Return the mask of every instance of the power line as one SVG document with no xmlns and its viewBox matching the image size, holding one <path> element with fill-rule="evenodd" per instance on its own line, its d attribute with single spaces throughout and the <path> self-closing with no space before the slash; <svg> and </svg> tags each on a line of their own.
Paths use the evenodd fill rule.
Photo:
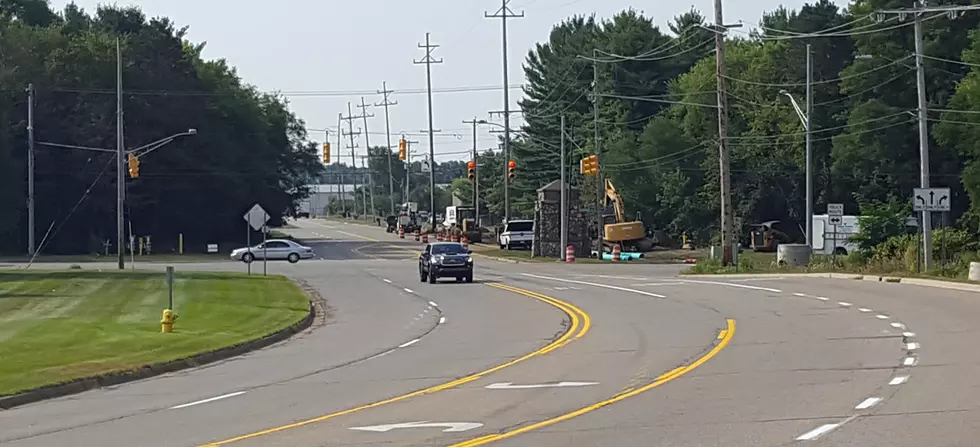
<svg viewBox="0 0 980 447">
<path fill-rule="evenodd" d="M 872 69 L 866 71 L 831 79 L 816 81 L 812 81 L 812 85 L 835 83 L 842 81 L 859 77 L 879 71 L 898 64 L 913 57 L 910 55 Z M 767 87 L 805 87 L 807 83 L 771 83 L 752 81 L 733 77 L 725 75 L 723 78 L 736 82 L 752 85 Z"/>
<path fill-rule="evenodd" d="M 258 92 L 260 94 L 278 95 L 286 97 L 338 97 L 355 96 L 376 94 L 376 90 L 356 90 L 338 91 L 326 90 L 292 91 L 271 90 Z M 235 96 L 245 93 L 245 91 L 224 93 L 186 91 L 152 90 L 123 90 L 124 94 L 134 96 L 169 96 L 214 97 Z M 498 91 L 503 89 L 503 85 L 493 85 L 489 86 L 464 86 L 433 89 L 432 93 L 462 93 Z M 41 92 L 92 94 L 116 94 L 116 90 L 102 89 L 58 88 L 46 89 L 36 88 Z M 398 94 L 406 95 L 413 94 L 425 94 L 427 89 L 399 89 Z M 508 91 L 523 88 L 524 84 L 512 84 L 507 87 Z"/>
</svg>

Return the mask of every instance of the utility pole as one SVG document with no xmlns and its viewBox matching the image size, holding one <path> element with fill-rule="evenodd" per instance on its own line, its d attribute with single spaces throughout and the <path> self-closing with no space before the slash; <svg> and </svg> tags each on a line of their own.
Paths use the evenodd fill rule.
<svg viewBox="0 0 980 447">
<path fill-rule="evenodd" d="M 361 115 L 364 125 L 364 131 L 366 150 L 368 157 L 366 162 L 362 156 L 362 165 L 368 169 L 368 176 L 369 178 L 370 192 L 371 214 L 373 215 L 376 211 L 374 200 L 374 192 L 373 177 L 370 172 L 370 151 L 371 147 L 369 143 L 369 132 L 367 122 L 367 118 L 374 117 L 374 115 L 366 112 L 368 106 L 365 103 L 363 95 L 361 98 L 361 103 L 358 107 L 362 108 Z"/>
<path fill-rule="evenodd" d="M 354 203 L 353 209 L 354 213 L 357 213 L 356 194 L 357 187 L 356 164 L 356 158 L 355 149 L 356 147 L 354 139 L 355 134 L 353 130 L 353 120 L 359 117 L 352 114 L 351 102 L 348 102 L 348 117 L 342 117 L 342 119 L 347 121 L 349 126 L 349 131 L 347 134 L 350 138 L 350 144 L 353 173 L 352 177 L 353 181 L 353 191 Z M 356 135 L 360 135 L 360 131 L 356 134 Z"/>
<path fill-rule="evenodd" d="M 414 141 L 406 139 L 406 158 L 405 183 L 404 202 L 408 202 L 410 193 L 410 178 L 412 167 L 411 161 L 412 149 L 411 151 L 412 144 L 418 144 L 420 141 Z"/>
<path fill-rule="evenodd" d="M 507 27 L 506 23 L 508 18 L 524 18 L 523 10 L 519 15 L 513 13 L 508 7 L 509 0 L 501 0 L 501 6 L 495 14 L 491 15 L 485 12 L 485 18 L 500 18 L 502 22 L 502 44 L 503 66 L 504 120 L 504 142 L 503 146 L 504 156 L 504 166 L 505 172 L 503 176 L 504 186 L 504 206 L 505 222 L 510 221 L 510 199 L 509 195 L 510 183 L 506 170 L 510 159 L 510 152 L 509 145 L 510 139 L 509 86 L 507 44 Z"/>
<path fill-rule="evenodd" d="M 28 99 L 28 125 L 27 129 L 29 138 L 27 163 L 28 175 L 28 255 L 32 257 L 35 253 L 35 194 L 34 165 L 35 159 L 34 150 L 35 146 L 34 123 L 34 115 L 35 91 L 32 83 L 27 87 Z"/>
<path fill-rule="evenodd" d="M 117 229 L 117 254 L 118 268 L 123 271 L 125 267 L 124 255 L 125 253 L 124 247 L 125 243 L 124 222 L 125 180 L 124 168 L 125 158 L 124 137 L 123 133 L 124 129 L 124 119 L 122 99 L 122 71 L 121 48 L 119 38 L 116 39 L 117 71 L 117 87 L 116 91 L 117 107 L 116 118 L 117 116 L 117 144 L 116 153 L 117 161 L 116 165 L 117 169 L 117 207 L 116 211 Z"/>
<path fill-rule="evenodd" d="M 928 7 L 925 1 L 920 1 L 917 8 L 875 11 L 872 15 L 876 21 L 882 22 L 885 15 L 897 15 L 901 22 L 910 14 L 914 15 L 914 30 L 916 69 L 917 87 L 919 140 L 920 146 L 920 187 L 925 188 L 930 187 L 929 151 L 927 109 L 927 97 L 923 58 L 924 50 L 922 24 L 922 14 L 944 12 L 953 20 L 964 12 L 980 9 L 980 5 L 948 5 L 932 7 Z M 926 272 L 932 268 L 932 216 L 930 211 L 923 211 L 921 215 L 923 263 Z"/>
<path fill-rule="evenodd" d="M 337 140 L 337 154 L 338 168 L 335 177 L 337 180 L 337 185 L 338 197 L 341 202 L 343 215 L 346 217 L 346 193 L 343 191 L 344 187 L 342 180 L 342 175 L 338 175 L 341 171 L 339 160 L 341 156 L 341 143 L 342 129 L 341 124 L 343 117 L 342 113 L 338 113 Z"/>
<path fill-rule="evenodd" d="M 383 89 L 377 93 L 383 95 L 383 100 L 381 104 L 375 104 L 376 107 L 383 106 L 385 111 L 386 136 L 387 146 L 386 152 L 389 178 L 389 190 L 390 210 L 392 215 L 395 215 L 395 194 L 394 190 L 391 149 L 392 147 L 390 139 L 391 135 L 390 129 L 389 110 L 389 106 L 397 105 L 397 102 L 388 101 L 388 95 L 394 92 L 387 89 L 386 84 L 383 80 Z"/>
<path fill-rule="evenodd" d="M 811 44 L 806 44 L 806 99 L 805 140 L 805 172 L 806 216 L 805 235 L 808 247 L 812 250 L 813 242 L 813 206 L 812 151 L 812 114 L 813 101 L 812 78 L 813 72 L 812 51 Z"/>
<path fill-rule="evenodd" d="M 479 218 L 480 214 L 479 201 L 479 181 L 478 183 L 479 175 L 479 165 L 477 162 L 477 125 L 483 122 L 474 117 L 473 120 L 464 120 L 463 124 L 472 124 L 473 130 L 473 141 L 471 159 L 474 164 L 473 193 L 473 200 L 477 225 L 479 226 Z"/>
<path fill-rule="evenodd" d="M 434 180 L 435 172 L 433 125 L 431 74 L 431 65 L 443 63 L 442 59 L 437 60 L 431 57 L 431 53 L 440 45 L 430 45 L 430 33 L 427 32 L 425 45 L 418 44 L 419 48 L 425 49 L 426 53 L 425 57 L 421 60 L 416 60 L 412 63 L 419 64 L 425 64 L 426 68 L 427 82 L 428 112 L 429 153 L 430 167 L 430 222 L 434 228 L 436 212 L 434 196 L 435 184 Z"/>
<path fill-rule="evenodd" d="M 368 163 L 369 156 L 361 155 L 362 164 L 367 170 L 368 182 L 369 188 L 373 193 L 374 187 L 373 180 L 373 176 L 370 167 Z M 372 213 L 376 212 L 374 208 L 374 203 L 373 194 L 371 194 L 370 204 L 371 202 Z M 362 187 L 362 191 L 364 191 L 364 198 L 365 206 L 367 203 L 367 192 Z"/>
<path fill-rule="evenodd" d="M 560 223 L 560 259 L 566 261 L 566 248 L 568 244 L 567 237 L 567 221 L 568 217 L 567 202 L 567 195 L 566 174 L 567 168 L 565 144 L 565 115 L 561 113 L 560 120 L 560 184 L 561 189 L 560 196 L 560 210 L 561 214 Z"/>
<path fill-rule="evenodd" d="M 596 173 L 595 177 L 596 185 L 596 196 L 595 200 L 596 210 L 597 236 L 597 257 L 600 261 L 604 250 L 604 228 L 602 199 L 604 198 L 604 185 L 602 179 L 603 170 L 601 169 L 600 148 L 599 119 L 600 96 L 598 90 L 598 57 L 597 50 L 593 49 L 593 95 L 594 123 L 594 153 L 596 160 Z"/>
<path fill-rule="evenodd" d="M 914 29 L 918 109 L 918 118 L 920 153 L 920 187 L 927 189 L 930 185 L 929 149 L 927 111 L 927 103 L 923 55 L 922 13 L 915 13 Z M 932 212 L 923 210 L 921 221 L 923 234 L 922 247 L 924 268 L 926 272 L 932 270 Z"/>
<path fill-rule="evenodd" d="M 728 145 L 728 118 L 727 111 L 728 107 L 726 87 L 726 73 L 724 55 L 726 27 L 723 21 L 722 0 L 714 0 L 715 24 L 717 99 L 718 113 L 720 178 L 721 206 L 721 230 L 722 265 L 728 266 L 733 261 L 733 225 L 731 184 L 730 173 L 730 155 Z"/>
</svg>

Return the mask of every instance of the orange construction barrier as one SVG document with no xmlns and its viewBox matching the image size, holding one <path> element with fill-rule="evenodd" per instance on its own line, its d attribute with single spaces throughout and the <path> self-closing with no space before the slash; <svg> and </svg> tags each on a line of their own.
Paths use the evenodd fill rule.
<svg viewBox="0 0 980 447">
<path fill-rule="evenodd" d="M 461 243 L 464 248 L 468 248 L 468 238 L 464 235 L 463 235 L 460 240 Z"/>
<path fill-rule="evenodd" d="M 422 241 L 420 242 L 427 244 L 429 243 L 428 238 L 428 233 L 424 233 L 421 237 L 422 237 Z"/>
<path fill-rule="evenodd" d="M 615 262 L 619 262 L 621 259 L 621 250 L 620 245 L 617 244 L 613 246 L 612 253 L 612 261 Z"/>
<path fill-rule="evenodd" d="M 574 246 L 572 245 L 568 245 L 566 249 L 566 263 L 574 263 L 575 261 L 575 253 Z"/>
</svg>

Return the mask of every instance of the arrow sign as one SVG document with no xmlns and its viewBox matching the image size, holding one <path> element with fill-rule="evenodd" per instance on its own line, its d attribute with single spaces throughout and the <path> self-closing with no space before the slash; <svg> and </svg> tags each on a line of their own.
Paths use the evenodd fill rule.
<svg viewBox="0 0 980 447">
<path fill-rule="evenodd" d="M 412 422 L 388 424 L 372 426 L 356 427 L 350 427 L 349 429 L 353 430 L 377 432 L 382 433 L 401 428 L 446 428 L 441 432 L 461 432 L 481 427 L 485 424 L 480 423 L 466 422 L 438 422 L 420 421 L 418 422 Z"/>
<path fill-rule="evenodd" d="M 547 388 L 570 387 L 578 387 L 595 385 L 599 382 L 564 382 L 540 384 L 514 385 L 508 381 L 503 383 L 496 383 L 488 385 L 484 388 L 489 389 L 526 389 Z"/>
<path fill-rule="evenodd" d="M 913 193 L 913 210 L 918 212 L 922 211 L 927 212 L 946 212 L 950 211 L 951 199 L 950 188 L 944 187 L 936 188 L 914 188 Z"/>
</svg>

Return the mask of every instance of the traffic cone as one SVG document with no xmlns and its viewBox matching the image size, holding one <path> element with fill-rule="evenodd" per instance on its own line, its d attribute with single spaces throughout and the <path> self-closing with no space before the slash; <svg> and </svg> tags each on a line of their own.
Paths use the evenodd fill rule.
<svg viewBox="0 0 980 447">
<path fill-rule="evenodd" d="M 574 263 L 575 261 L 575 255 L 574 246 L 572 245 L 568 245 L 566 249 L 566 263 Z"/>
</svg>

